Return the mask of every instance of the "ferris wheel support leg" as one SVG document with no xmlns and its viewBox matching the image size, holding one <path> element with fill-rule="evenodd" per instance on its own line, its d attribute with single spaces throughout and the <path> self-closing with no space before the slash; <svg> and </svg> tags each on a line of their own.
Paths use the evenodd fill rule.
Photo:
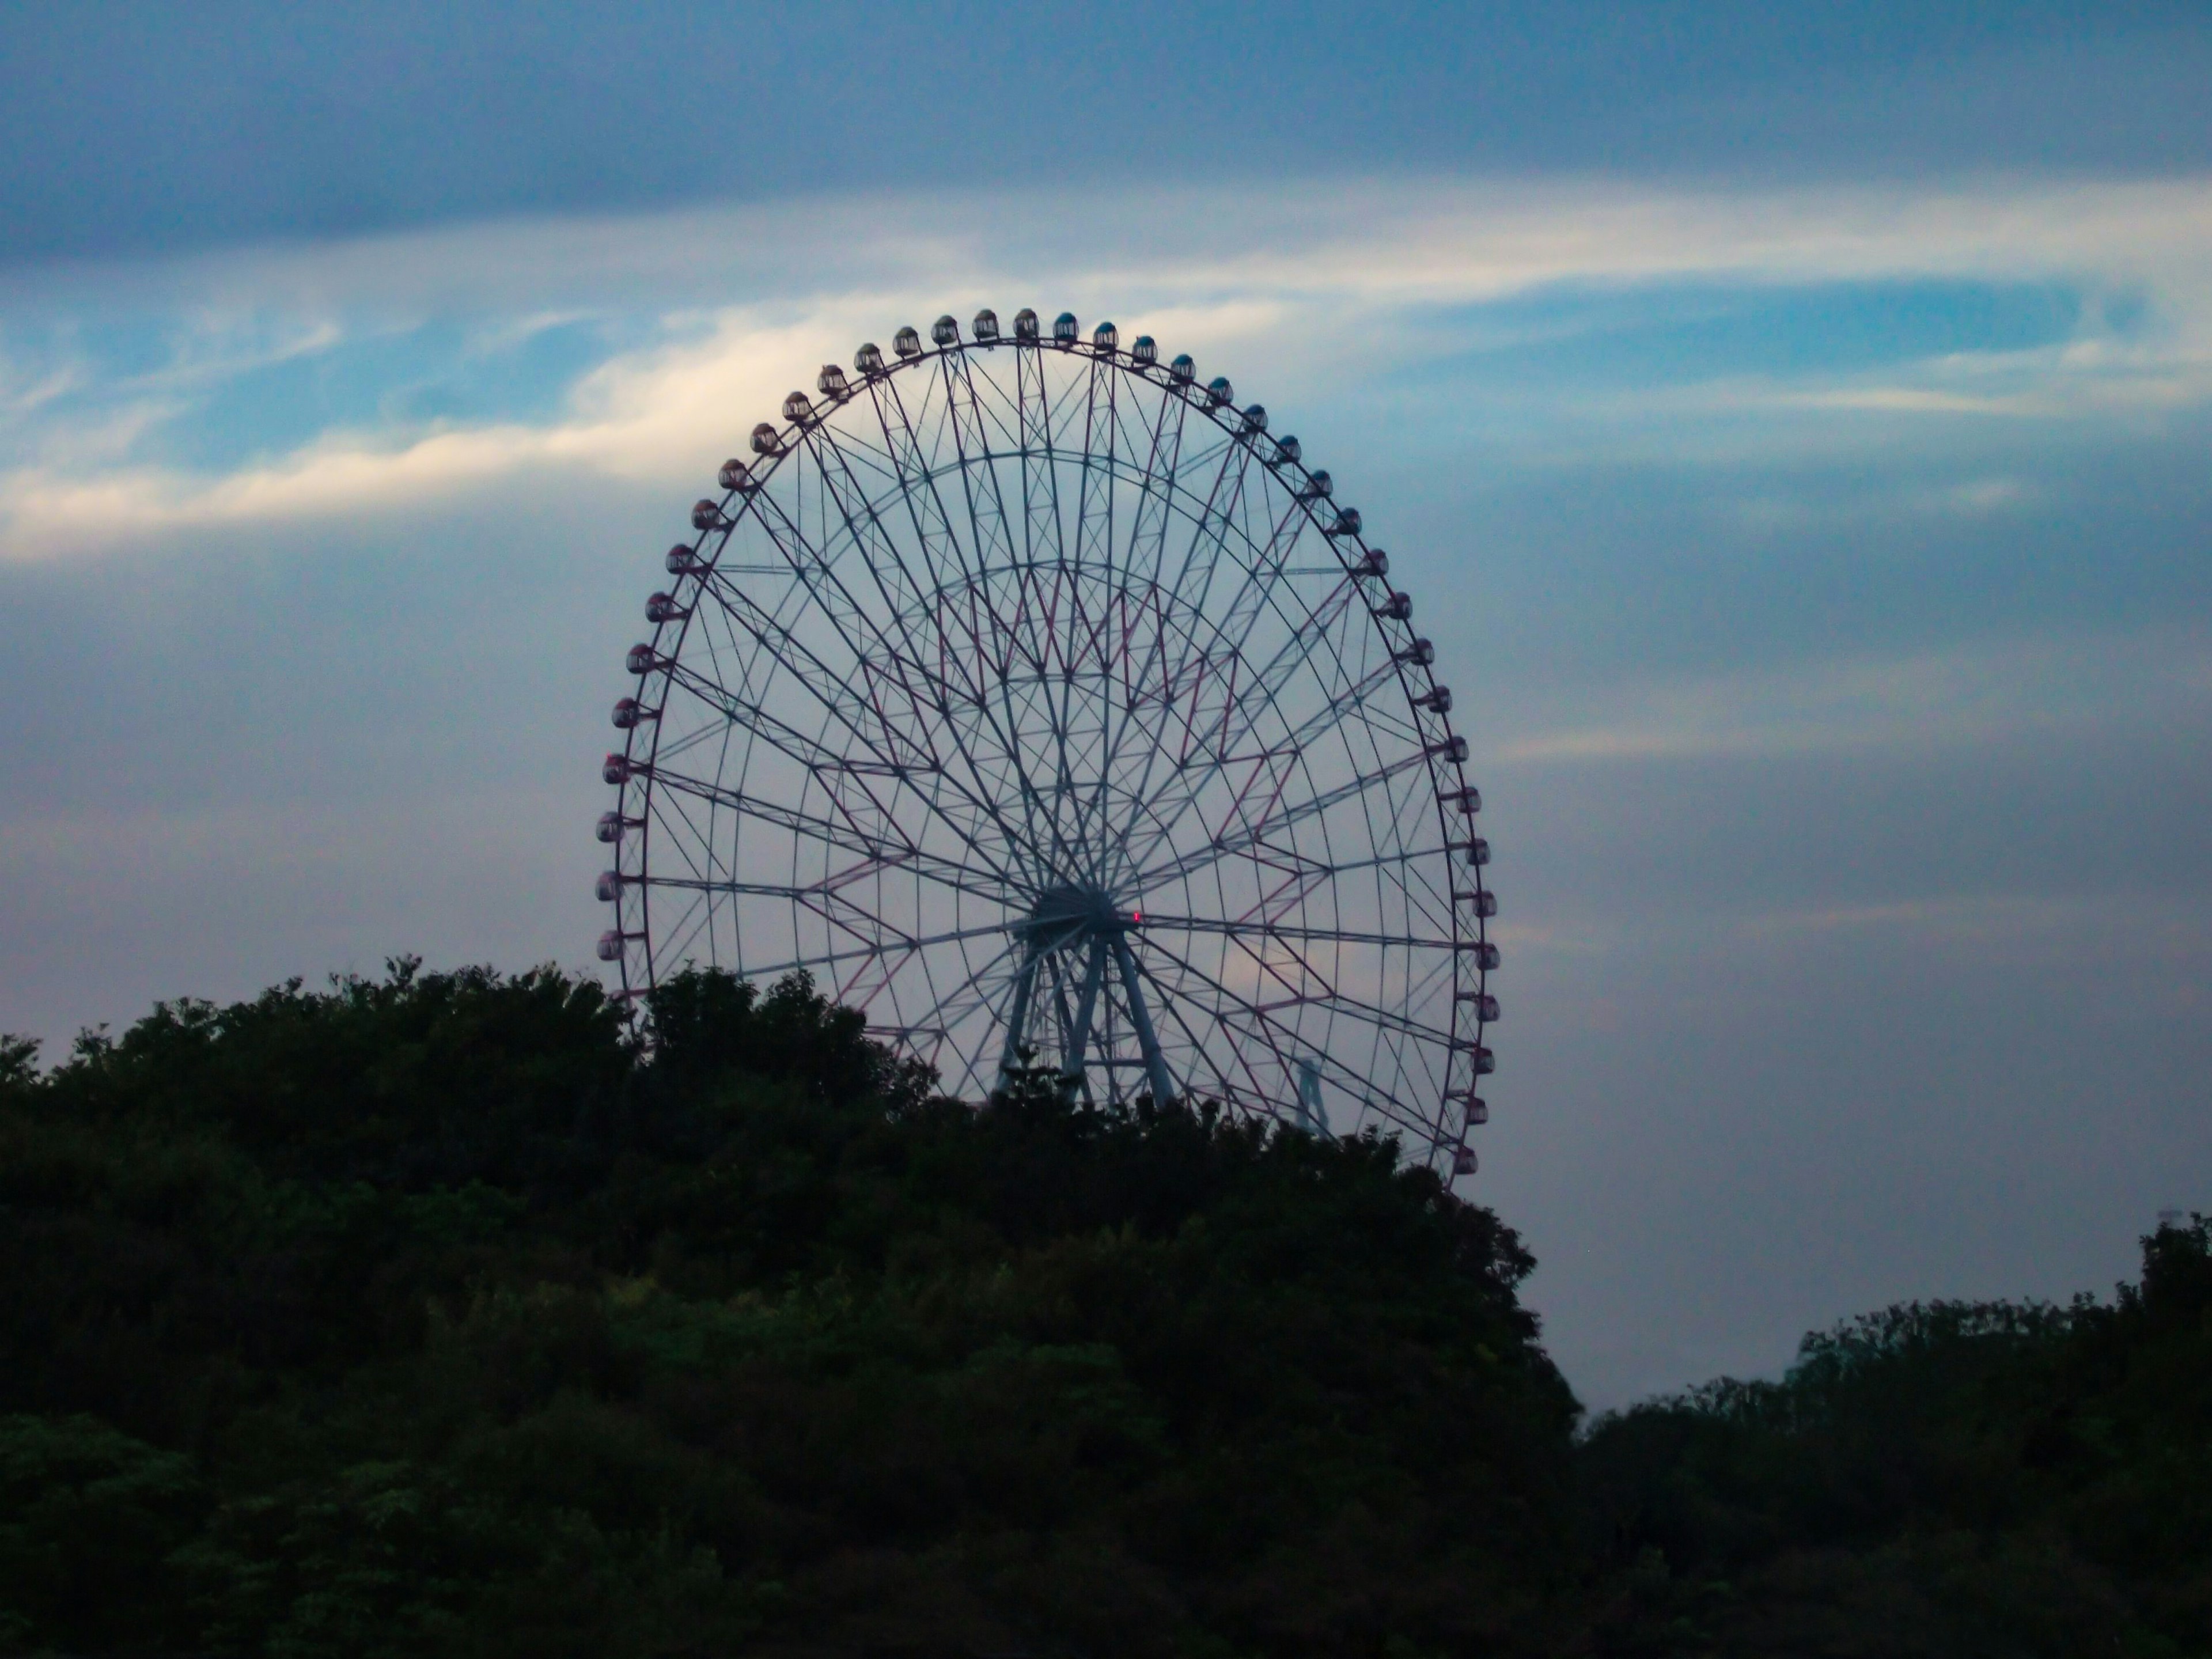
<svg viewBox="0 0 2212 1659">
<path fill-rule="evenodd" d="M 1024 1036 L 1038 965 L 1042 953 L 1040 940 L 1031 939 L 1016 983 L 1000 1068 L 1000 1084 L 1003 1086 L 1024 1063 Z"/>
<path fill-rule="evenodd" d="M 1176 1098 L 1176 1093 L 1140 988 L 1136 963 L 1124 937 L 1116 935 L 1112 941 L 1133 1024 L 1137 1034 L 1154 1101 L 1162 1106 Z"/>
<path fill-rule="evenodd" d="M 1085 973 L 1079 994 L 1068 1045 L 1063 1057 L 1063 1077 L 1073 1085 L 1086 1081 L 1088 1047 L 1098 996 L 1103 982 L 1107 945 L 1103 938 L 1094 937 L 1091 942 Z"/>
</svg>

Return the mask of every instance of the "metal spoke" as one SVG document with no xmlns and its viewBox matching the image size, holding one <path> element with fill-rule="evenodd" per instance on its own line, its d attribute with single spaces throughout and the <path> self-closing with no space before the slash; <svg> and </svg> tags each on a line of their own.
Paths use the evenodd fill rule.
<svg viewBox="0 0 2212 1659">
<path fill-rule="evenodd" d="M 1414 1154 L 1450 1163 L 1486 1050 L 1488 889 L 1471 850 L 1473 808 L 1447 709 L 1348 515 L 1287 448 L 1179 364 L 1027 319 L 970 340 L 947 325 L 823 378 L 695 515 L 698 540 L 670 556 L 675 583 L 651 605 L 622 753 L 611 761 L 613 928 L 600 947 L 631 997 L 689 963 L 769 977 L 804 969 L 861 1013 L 869 1033 L 934 1065 L 946 1086 L 978 1097 L 1032 1059 L 1078 1098 L 1124 1108 L 1134 1096 L 1202 1097 L 1321 1133 L 1372 1122 L 1419 1139 Z"/>
</svg>

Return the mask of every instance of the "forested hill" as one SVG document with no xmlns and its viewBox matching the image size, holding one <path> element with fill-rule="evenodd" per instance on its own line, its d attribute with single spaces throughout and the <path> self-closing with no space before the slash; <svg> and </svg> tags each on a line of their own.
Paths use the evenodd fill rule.
<svg viewBox="0 0 2212 1659">
<path fill-rule="evenodd" d="M 1325 1143 L 1181 1110 L 1094 1113 L 1028 1086 L 981 1109 L 943 1100 L 800 981 L 765 994 L 702 975 L 663 989 L 648 1060 L 594 985 L 555 973 L 424 975 L 401 963 L 384 980 L 279 988 L 236 1007 L 179 1002 L 41 1071 L 28 1044 L 0 1050 L 0 1652 L 76 1654 L 1256 1656 L 2212 1653 L 2212 1270 L 2203 1224 L 2148 1240 L 2145 1277 L 2110 1304 L 1897 1310 L 1814 1339 L 1783 1382 L 1720 1385 L 1586 1427 L 1516 1294 L 1533 1264 L 1510 1230 L 1372 1139 Z"/>
</svg>

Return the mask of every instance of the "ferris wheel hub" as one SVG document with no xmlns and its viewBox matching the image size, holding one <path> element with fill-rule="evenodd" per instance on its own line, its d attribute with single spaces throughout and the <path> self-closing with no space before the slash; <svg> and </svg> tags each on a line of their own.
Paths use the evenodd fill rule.
<svg viewBox="0 0 2212 1659">
<path fill-rule="evenodd" d="M 1131 924 L 1131 919 L 1121 912 L 1110 894 L 1097 887 L 1065 884 L 1052 888 L 1041 896 L 1025 918 L 1016 925 L 1016 932 L 1048 945 L 1052 939 L 1121 933 Z"/>
</svg>

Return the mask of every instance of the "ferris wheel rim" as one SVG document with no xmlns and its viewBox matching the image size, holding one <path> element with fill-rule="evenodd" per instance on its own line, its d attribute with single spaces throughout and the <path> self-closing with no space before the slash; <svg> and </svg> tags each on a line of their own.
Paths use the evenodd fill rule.
<svg viewBox="0 0 2212 1659">
<path fill-rule="evenodd" d="M 807 401 L 807 410 L 775 427 L 763 422 L 755 434 L 756 459 L 740 464 L 743 470 L 716 501 L 705 497 L 700 506 L 714 507 L 711 521 L 697 525 L 686 574 L 695 578 L 697 590 L 703 592 L 749 514 L 765 522 L 766 509 L 776 506 L 768 489 L 788 461 L 798 466 L 823 442 L 836 441 L 829 422 L 835 415 L 872 389 L 888 388 L 896 399 L 897 377 L 957 363 L 965 371 L 971 354 L 990 355 L 998 351 L 1048 353 L 1088 362 L 1092 368 L 1126 375 L 1162 394 L 1162 421 L 1170 398 L 1180 401 L 1179 422 L 1194 410 L 1210 422 L 1220 438 L 1219 453 L 1225 458 L 1241 446 L 1270 477 L 1294 474 L 1297 483 L 1289 488 L 1291 510 L 1303 519 L 1291 542 L 1293 545 L 1310 527 L 1335 556 L 1339 572 L 1357 591 L 1376 555 L 1357 516 L 1334 506 L 1326 492 L 1315 488 L 1316 471 L 1296 448 L 1285 453 L 1280 441 L 1267 437 L 1263 419 L 1255 423 L 1249 412 L 1237 410 L 1232 400 L 1195 385 L 1194 377 L 1178 378 L 1170 367 L 1139 359 L 1133 349 L 1081 340 L 1057 341 L 1004 337 L 974 338 L 957 334 L 953 338 L 893 359 L 881 357 L 873 369 L 857 369 L 860 380 L 830 391 L 825 369 L 823 403 L 814 404 L 796 393 L 788 402 Z M 1441 750 L 1427 748 L 1413 758 L 1425 765 L 1433 788 L 1439 848 L 1401 854 L 1405 859 L 1438 854 L 1448 860 L 1459 844 L 1451 819 L 1454 800 L 1478 799 L 1465 776 L 1465 745 L 1449 720 L 1449 702 L 1431 670 L 1432 657 L 1403 654 L 1394 643 L 1382 611 L 1370 607 L 1370 624 L 1392 648 L 1389 658 L 1413 731 L 1441 730 L 1448 742 Z M 627 732 L 620 757 L 610 757 L 607 773 L 621 789 L 617 810 L 624 823 L 637 822 L 643 847 L 635 882 L 643 893 L 654 885 L 680 886 L 680 878 L 652 875 L 648 821 L 654 791 L 665 783 L 681 791 L 684 780 L 663 772 L 660 763 L 665 730 L 657 717 Z M 908 480 L 902 472 L 880 499 L 907 497 L 922 483 L 934 489 L 939 481 L 958 475 L 964 480 L 978 467 L 1037 455 L 1048 462 L 1074 462 L 1147 487 L 1156 477 L 1149 459 L 1140 465 L 1134 455 L 1115 452 L 1103 456 L 1046 445 L 1034 452 L 1025 442 L 1012 448 L 957 454 L 951 460 Z M 1448 940 L 1419 940 L 1419 945 L 1457 955 L 1471 947 L 1476 948 L 1478 997 L 1474 1008 L 1474 1048 L 1486 1056 L 1480 1041 L 1490 1019 L 1482 1011 L 1491 1005 L 1481 991 L 1496 955 L 1483 922 L 1493 910 L 1480 899 L 1489 890 L 1479 865 L 1472 872 L 1478 903 L 1468 939 L 1455 890 L 1449 904 L 1453 937 Z M 617 931 L 625 944 L 617 958 L 622 983 L 620 995 L 633 1012 L 664 975 L 659 943 L 653 938 L 649 904 L 641 900 L 641 927 L 635 933 L 623 933 L 623 908 L 617 901 Z M 673 619 L 656 618 L 651 647 L 656 660 L 672 665 L 665 683 L 673 684 L 673 665 L 680 663 L 696 616 L 689 610 Z M 1443 1037 L 1455 1053 L 1464 1046 L 1460 1034 L 1462 997 L 1455 991 L 1449 1032 L 1424 1027 L 1424 1038 Z M 1136 890 L 1148 893 L 1167 882 L 1188 879 L 1205 865 L 1175 867 Z M 946 577 L 923 594 L 923 600 L 938 599 L 961 585 Z M 639 810 L 635 821 L 627 813 L 629 783 L 640 785 Z M 1200 930 L 1227 931 L 1224 925 L 1185 917 Z M 1238 561 L 1248 581 L 1256 574 L 1253 563 Z M 1171 471 L 1167 478 L 1167 496 L 1172 507 L 1175 476 Z M 992 896 L 987 891 L 963 889 L 983 902 Z M 1445 1149 L 1446 1136 L 1432 1141 L 1431 1153 Z M 968 936 L 983 937 L 994 930 L 978 926 Z M 1416 940 L 1394 937 L 1386 943 L 1411 946 Z M 1164 929 L 1178 919 L 1163 916 L 1153 924 Z M 1462 1149 L 1471 1119 L 1455 1139 Z M 1224 540 L 1216 550 L 1234 555 L 1236 550 Z M 672 650 L 661 649 L 673 628 Z M 1206 1045 L 1193 1040 L 1194 1052 L 1204 1053 Z M 869 954 L 865 947 L 854 946 L 853 956 Z M 1441 707 L 1432 706 L 1439 694 L 1447 699 Z M 1229 855 L 1217 846 L 1214 860 Z M 1450 1105 L 1449 1090 L 1439 1112 Z M 634 964 L 642 964 L 642 976 L 634 973 Z M 634 951 L 628 946 L 633 939 L 641 948 Z M 1386 581 L 1383 592 L 1395 595 Z M 1431 702 L 1423 704 L 1423 687 Z M 614 779 L 618 761 L 621 778 Z"/>
</svg>

